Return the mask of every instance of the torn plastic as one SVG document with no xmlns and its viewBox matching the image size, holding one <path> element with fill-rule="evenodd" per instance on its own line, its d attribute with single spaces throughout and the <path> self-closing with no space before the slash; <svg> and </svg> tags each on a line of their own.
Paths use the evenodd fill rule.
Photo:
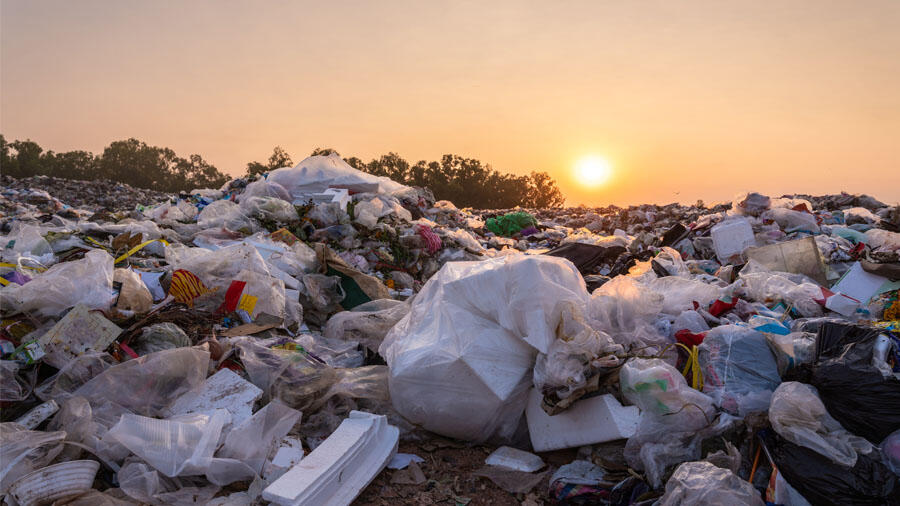
<svg viewBox="0 0 900 506">
<path fill-rule="evenodd" d="M 74 395 L 82 396 L 92 402 L 108 401 L 113 402 L 137 414 L 149 416 L 162 415 L 165 408 L 182 394 L 200 385 L 206 378 L 209 361 L 209 352 L 195 348 L 177 348 L 152 353 L 111 367 L 85 383 L 75 391 Z"/>
</svg>

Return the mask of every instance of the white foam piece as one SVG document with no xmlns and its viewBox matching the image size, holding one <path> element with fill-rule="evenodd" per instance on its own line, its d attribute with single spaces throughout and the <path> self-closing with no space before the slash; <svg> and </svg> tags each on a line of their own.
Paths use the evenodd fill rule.
<svg viewBox="0 0 900 506">
<path fill-rule="evenodd" d="M 216 409 L 224 409 L 230 412 L 232 425 L 237 426 L 252 416 L 254 403 L 262 397 L 263 391 L 229 369 L 222 369 L 206 379 L 202 385 L 196 389 L 185 393 L 172 404 L 169 409 L 171 415 L 212 412 Z"/>
<path fill-rule="evenodd" d="M 398 449 L 399 429 L 388 424 L 385 416 L 351 410 L 349 417 L 343 421 L 336 431 L 312 452 L 263 491 L 263 499 L 286 506 L 311 505 L 349 505 L 388 463 Z"/>
<path fill-rule="evenodd" d="M 574 447 L 632 437 L 635 433 L 640 416 L 639 408 L 633 406 L 624 407 L 610 394 L 579 400 L 565 411 L 554 416 L 548 415 L 541 407 L 541 393 L 533 388 L 530 393 L 526 410 L 527 423 L 534 451 L 546 451 Z"/>
</svg>

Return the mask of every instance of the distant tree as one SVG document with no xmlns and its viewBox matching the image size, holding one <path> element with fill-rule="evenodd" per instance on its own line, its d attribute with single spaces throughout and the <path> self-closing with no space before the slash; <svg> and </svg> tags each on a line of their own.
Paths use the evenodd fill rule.
<svg viewBox="0 0 900 506">
<path fill-rule="evenodd" d="M 47 151 L 42 157 L 42 161 L 43 173 L 51 176 L 71 179 L 82 180 L 90 179 L 97 174 L 98 160 L 91 152 L 77 150 L 68 152 L 58 153 L 51 151 Z"/>
<path fill-rule="evenodd" d="M 272 155 L 269 158 L 266 164 L 254 161 L 247 164 L 247 175 L 255 175 L 271 171 L 280 168 L 294 165 L 290 156 L 281 146 L 274 146 Z"/>
<path fill-rule="evenodd" d="M 143 188 L 156 189 L 162 191 L 173 191 L 177 186 L 174 169 L 177 159 L 175 152 L 168 148 L 162 148 L 151 146 L 134 138 L 113 142 L 107 147 L 99 158 L 98 167 L 98 176 Z"/>
<path fill-rule="evenodd" d="M 321 156 L 340 155 L 337 151 L 331 148 L 324 148 L 316 147 L 310 155 L 311 156 Z"/>
<path fill-rule="evenodd" d="M 367 166 L 369 173 L 379 176 L 384 176 L 399 182 L 405 182 L 409 174 L 409 163 L 394 152 L 391 152 L 386 155 L 382 155 L 380 158 L 372 160 Z"/>
<path fill-rule="evenodd" d="M 5 168 L 3 173 L 16 177 L 30 177 L 42 173 L 41 166 L 41 154 L 43 150 L 38 144 L 30 140 L 21 141 L 17 140 L 9 144 L 9 155 L 12 160 L 8 172 Z"/>
<path fill-rule="evenodd" d="M 173 191 L 188 191 L 200 188 L 218 188 L 225 184 L 229 179 L 226 175 L 221 173 L 216 167 L 208 163 L 198 154 L 193 154 L 186 158 L 177 158 L 174 167 L 175 175 L 174 173 L 175 184 L 173 184 Z"/>
<path fill-rule="evenodd" d="M 527 178 L 528 182 L 528 192 L 526 200 L 527 207 L 540 208 L 545 208 L 558 207 L 562 206 L 565 200 L 555 181 L 545 172 L 537 172 L 533 171 Z"/>
<path fill-rule="evenodd" d="M 357 170 L 366 171 L 366 164 L 360 158 L 356 157 L 351 157 L 349 158 L 344 158 L 344 161 L 349 165 Z"/>
<path fill-rule="evenodd" d="M 11 153 L 10 144 L 6 141 L 4 136 L 0 133 L 0 174 L 6 174 L 13 175 L 13 172 L 17 171 L 17 167 L 15 167 L 15 158 Z"/>
</svg>

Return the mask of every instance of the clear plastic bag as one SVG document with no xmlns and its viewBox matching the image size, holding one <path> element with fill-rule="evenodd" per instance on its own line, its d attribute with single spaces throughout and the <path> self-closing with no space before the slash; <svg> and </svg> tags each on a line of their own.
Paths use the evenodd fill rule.
<svg viewBox="0 0 900 506">
<path fill-rule="evenodd" d="M 210 484 L 203 479 L 187 477 L 173 478 L 167 478 L 143 462 L 131 461 L 122 466 L 117 475 L 121 490 L 132 499 L 156 506 L 194 506 L 200 504 L 207 504 L 221 488 L 217 486 Z"/>
<path fill-rule="evenodd" d="M 647 355 L 656 353 L 671 343 L 657 330 L 655 323 L 664 303 L 665 297 L 659 293 L 626 276 L 617 276 L 594 291 L 590 299 L 588 315 L 597 329 L 610 335 L 615 342 L 624 346 L 627 351 L 640 351 Z"/>
<path fill-rule="evenodd" d="M 224 443 L 206 474 L 214 484 L 223 485 L 241 480 L 251 480 L 262 472 L 267 456 L 274 445 L 288 434 L 301 417 L 301 412 L 291 408 L 276 399 L 269 403 L 227 434 Z M 221 461 L 226 459 L 237 461 L 249 469 L 250 474 L 242 474 L 238 465 L 224 465 Z"/>
<path fill-rule="evenodd" d="M 769 410 L 769 419 L 775 432 L 785 439 L 793 443 L 813 450 L 834 462 L 851 468 L 856 462 L 858 453 L 868 454 L 874 448 L 868 441 L 849 432 L 829 415 L 816 390 L 813 386 L 797 382 L 784 382 L 774 392 Z"/>
<path fill-rule="evenodd" d="M 694 458 L 699 458 L 698 432 L 710 426 L 713 422 L 716 412 L 711 397 L 689 387 L 683 376 L 673 367 L 659 359 L 631 359 L 620 370 L 620 385 L 623 396 L 641 409 L 641 417 L 636 433 L 626 442 L 625 455 L 628 464 L 637 469 L 646 470 L 649 481 L 655 486 L 659 486 L 666 466 Z"/>
<path fill-rule="evenodd" d="M 373 351 L 377 351 L 385 337 L 392 327 L 409 312 L 410 308 L 409 304 L 388 299 L 381 299 L 392 303 L 389 307 L 375 311 L 360 311 L 358 306 L 351 311 L 343 311 L 331 316 L 322 332 L 326 338 L 359 342 Z"/>
<path fill-rule="evenodd" d="M 242 198 L 239 205 L 242 211 L 250 217 L 262 220 L 273 221 L 281 223 L 288 223 L 297 221 L 299 218 L 296 210 L 292 204 L 280 198 L 267 196 Z"/>
<path fill-rule="evenodd" d="M 736 325 L 724 325 L 716 327 L 708 332 L 699 347 L 699 361 L 703 374 L 703 391 L 712 397 L 717 405 L 730 413 L 744 416 L 751 412 L 767 411 L 772 394 L 781 381 L 776 361 L 769 347 L 765 335 L 752 329 Z"/>
<path fill-rule="evenodd" d="M 736 476 L 732 471 L 718 467 L 708 462 L 699 461 L 684 463 L 678 466 L 666 485 L 666 492 L 660 499 L 659 506 L 672 506 L 705 504 L 738 505 L 736 504 L 761 506 L 765 504 L 757 490 L 749 483 Z"/>
<path fill-rule="evenodd" d="M 696 280 L 672 276 L 667 276 L 653 280 L 646 284 L 652 290 L 662 295 L 664 299 L 662 307 L 663 312 L 674 315 L 694 308 L 694 302 L 699 303 L 700 307 L 706 308 L 715 300 L 722 296 L 724 291 L 722 287 Z"/>
<path fill-rule="evenodd" d="M 224 228 L 231 231 L 243 233 L 248 235 L 254 232 L 258 227 L 242 210 L 238 204 L 228 200 L 218 200 L 204 207 L 197 217 L 197 223 L 199 227 L 203 229 L 216 228 Z"/>
<path fill-rule="evenodd" d="M 535 387 L 545 395 L 552 392 L 557 399 L 566 399 L 575 391 L 586 386 L 587 380 L 602 370 L 615 368 L 622 363 L 622 358 L 625 354 L 623 346 L 615 343 L 610 336 L 591 327 L 582 313 L 582 306 L 570 301 L 562 301 L 558 304 L 555 312 L 560 323 L 556 327 L 556 338 L 552 343 L 548 352 L 539 354 L 534 368 L 533 379 Z"/>
<path fill-rule="evenodd" d="M 50 244 L 44 238 L 40 227 L 15 221 L 11 233 L 6 236 L 0 236 L 0 243 L 3 247 L 0 251 L 2 259 L 7 262 L 15 263 L 21 257 L 29 258 L 44 265 L 48 265 L 53 262 L 55 258 Z"/>
<path fill-rule="evenodd" d="M 174 417 L 165 420 L 130 414 L 123 415 L 119 422 L 109 430 L 108 435 L 116 440 L 160 472 L 169 477 L 204 474 L 210 464 L 224 425 L 230 422 L 231 417 L 227 410 L 217 409 L 209 413 L 193 413 Z"/>
<path fill-rule="evenodd" d="M 239 196 L 239 200 L 242 204 L 245 199 L 253 197 L 272 197 L 281 199 L 288 202 L 293 200 L 288 191 L 281 185 L 277 183 L 269 181 L 265 178 L 261 178 L 254 182 L 249 184 Z"/>
<path fill-rule="evenodd" d="M 820 232 L 815 215 L 806 212 L 780 208 L 767 210 L 762 216 L 763 219 L 772 219 L 786 232 L 801 231 L 816 234 Z"/>
<path fill-rule="evenodd" d="M 28 381 L 19 374 L 20 367 L 20 363 L 10 360 L 0 360 L 0 402 L 15 402 L 22 401 L 30 395 L 31 391 L 31 387 Z"/>
<path fill-rule="evenodd" d="M 159 416 L 167 406 L 182 394 L 200 385 L 206 378 L 209 362 L 209 352 L 196 348 L 178 348 L 152 353 L 111 367 L 87 382 L 75 391 L 75 395 L 83 396 L 93 403 L 108 400 L 138 414 L 149 416 Z"/>
<path fill-rule="evenodd" d="M 35 394 L 43 401 L 55 400 L 61 405 L 79 388 L 91 379 L 116 364 L 115 358 L 104 352 L 87 352 L 70 360 L 54 375 L 47 379 L 35 389 Z"/>
<path fill-rule="evenodd" d="M 180 327 L 170 322 L 166 322 L 148 326 L 143 328 L 140 334 L 131 339 L 130 346 L 137 354 L 141 356 L 164 350 L 191 346 L 191 340 Z"/>
<path fill-rule="evenodd" d="M 32 312 L 43 317 L 55 316 L 67 309 L 81 303 L 92 309 L 108 309 L 113 299 L 113 258 L 102 250 L 95 249 L 86 253 L 83 259 L 58 264 L 37 276 L 24 285 L 11 285 L 0 291 L 0 306 L 7 312 Z"/>
<path fill-rule="evenodd" d="M 823 298 L 821 287 L 804 276 L 769 271 L 753 261 L 749 261 L 739 275 L 740 284 L 748 298 L 765 304 L 781 301 L 792 305 L 803 317 L 817 317 L 823 314 L 822 306 L 815 300 Z"/>
</svg>

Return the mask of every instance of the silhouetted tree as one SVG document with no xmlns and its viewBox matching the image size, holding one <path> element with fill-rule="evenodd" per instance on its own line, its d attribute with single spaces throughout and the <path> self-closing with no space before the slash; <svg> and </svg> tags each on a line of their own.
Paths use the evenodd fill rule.
<svg viewBox="0 0 900 506">
<path fill-rule="evenodd" d="M 339 155 L 337 151 L 331 148 L 324 148 L 316 147 L 309 156 L 320 156 Z"/>
<path fill-rule="evenodd" d="M 272 156 L 271 154 L 266 165 L 259 162 L 254 161 L 247 164 L 247 175 L 255 175 L 294 165 L 294 164 L 289 154 L 280 146 L 274 146 Z"/>
</svg>

